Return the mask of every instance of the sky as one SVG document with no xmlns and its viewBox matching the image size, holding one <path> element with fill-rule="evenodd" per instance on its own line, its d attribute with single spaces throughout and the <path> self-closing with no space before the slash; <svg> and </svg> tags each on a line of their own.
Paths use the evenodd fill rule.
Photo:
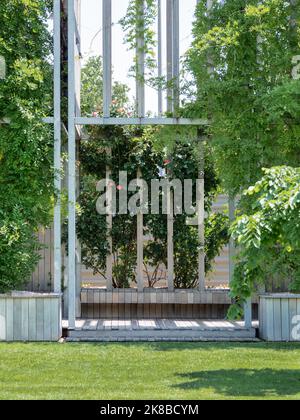
<svg viewBox="0 0 300 420">
<path fill-rule="evenodd" d="M 135 82 L 133 78 L 128 76 L 129 70 L 133 63 L 134 53 L 127 50 L 128 46 L 123 43 L 124 36 L 119 21 L 126 13 L 129 0 L 112 0 L 113 38 L 113 48 L 112 52 L 113 56 L 113 76 L 114 80 L 124 83 L 130 88 L 130 98 L 132 101 L 135 94 Z M 102 55 L 102 0 L 81 0 L 81 35 L 83 60 L 82 64 L 84 65 L 89 57 L 97 55 Z M 196 0 L 179 0 L 180 4 L 180 54 L 183 55 L 188 48 L 192 40 L 191 32 L 195 9 L 196 4 Z M 150 88 L 146 88 L 146 111 L 150 111 L 154 114 L 157 114 L 157 92 Z M 165 57 L 166 19 L 166 0 L 162 0 L 163 20 L 163 54 Z M 166 71 L 166 59 L 163 62 L 163 70 Z"/>
</svg>

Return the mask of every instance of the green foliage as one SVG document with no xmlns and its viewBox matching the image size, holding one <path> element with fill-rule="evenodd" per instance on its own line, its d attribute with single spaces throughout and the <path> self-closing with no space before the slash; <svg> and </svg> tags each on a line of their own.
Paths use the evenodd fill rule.
<svg viewBox="0 0 300 420">
<path fill-rule="evenodd" d="M 174 178 L 182 180 L 187 179 L 197 180 L 199 170 L 199 143 L 193 139 L 198 136 L 194 129 L 182 130 L 174 127 L 168 129 L 149 127 L 115 127 L 93 127 L 89 129 L 89 140 L 81 143 L 80 153 L 81 165 L 81 185 L 80 208 L 77 226 L 78 235 L 81 242 L 83 263 L 95 273 L 105 276 L 106 258 L 108 251 L 106 218 L 96 213 L 96 204 L 99 194 L 96 190 L 96 183 L 105 177 L 107 165 L 112 169 L 112 179 L 118 181 L 119 171 L 128 171 L 128 181 L 136 178 L 138 167 L 142 172 L 143 178 L 150 185 L 151 179 L 161 179 L 161 168 L 167 168 Z M 110 234 L 113 241 L 113 283 L 115 287 L 128 287 L 135 279 L 136 257 L 136 216 L 126 215 L 115 215 L 113 219 L 113 228 Z M 199 245 L 197 228 L 187 225 L 187 214 L 175 217 L 174 236 L 176 287 L 194 287 L 197 283 L 198 257 Z M 162 268 L 167 263 L 167 224 L 165 215 L 144 215 L 144 235 L 152 239 L 145 243 L 144 251 L 145 259 L 145 270 L 150 288 L 163 278 Z M 206 226 L 207 233 L 206 250 L 207 257 L 206 264 L 207 271 L 211 270 L 211 262 L 219 252 L 220 248 L 228 241 L 228 219 L 221 215 L 212 215 L 207 219 Z M 99 67 L 101 70 L 101 59 L 92 58 L 83 70 L 83 102 L 85 111 L 90 113 L 94 110 L 101 112 L 102 104 L 102 95 L 95 96 L 91 79 L 95 80 L 98 87 L 102 90 L 100 78 L 96 76 Z M 212 163 L 210 146 L 206 143 L 205 182 L 205 208 L 209 212 L 213 198 L 218 190 L 219 183 Z M 115 115 L 128 116 L 129 111 L 123 95 L 119 95 L 115 89 L 113 100 L 115 106 Z M 150 274 L 149 266 L 154 267 Z M 106 153 L 109 146 L 111 153 Z"/>
<path fill-rule="evenodd" d="M 198 236 L 198 229 L 187 225 L 185 216 L 176 218 L 174 226 L 175 231 L 174 240 L 175 245 L 174 249 L 175 259 L 175 287 L 182 288 L 195 288 L 198 284 L 198 259 L 200 247 Z M 212 263 L 219 254 L 220 250 L 227 244 L 229 239 L 228 232 L 229 224 L 228 219 L 225 215 L 212 213 L 205 221 L 205 272 L 208 273 L 212 268 Z"/>
<path fill-rule="evenodd" d="M 240 251 L 237 258 L 237 263 L 232 284 L 232 296 L 238 299 L 239 306 L 243 303 L 246 298 L 250 296 L 256 286 L 260 284 L 267 284 L 270 279 L 279 277 L 289 281 L 291 291 L 300 291 L 300 184 L 300 169 L 288 167 L 276 167 L 269 169 L 263 169 L 264 177 L 244 193 L 241 202 L 242 215 L 238 217 L 232 227 L 232 234 Z"/>
<path fill-rule="evenodd" d="M 220 249 L 229 243 L 229 232 L 228 234 L 229 227 L 229 221 L 228 217 L 223 214 L 219 213 L 213 213 L 206 218 L 205 233 L 205 244 L 206 266 L 206 272 L 209 272 L 212 268 L 211 264 L 214 260 L 219 254 Z"/>
<path fill-rule="evenodd" d="M 50 130 L 41 123 L 41 117 L 51 114 L 51 70 L 48 60 L 50 48 L 50 38 L 46 24 L 49 11 L 49 1 L 8 0 L 0 3 L 0 54 L 5 58 L 7 66 L 7 77 L 0 82 L 0 118 L 10 118 L 10 125 L 0 125 L 0 230 L 0 264 L 1 268 L 0 281 L 0 291 L 7 291 L 20 286 L 27 280 L 34 268 L 37 261 L 36 251 L 38 247 L 33 235 L 38 226 L 47 224 L 52 204 L 51 194 L 53 195 L 52 182 L 53 174 L 51 170 L 52 138 Z"/>
<path fill-rule="evenodd" d="M 12 214 L 8 214 L 4 212 L 0 211 L 0 289 L 1 293 L 10 292 L 10 291 L 22 286 L 24 283 L 24 279 L 28 279 L 33 271 L 33 267 L 37 264 L 39 258 L 37 252 L 39 247 L 33 236 L 30 224 L 26 222 L 20 213 L 18 208 L 15 208 Z"/>
<path fill-rule="evenodd" d="M 211 117 L 212 122 L 210 131 L 217 170 L 225 188 L 230 194 L 235 195 L 262 177 L 262 168 L 286 164 L 298 167 L 300 153 L 299 138 L 300 128 L 299 124 L 300 80 L 292 80 L 292 58 L 300 52 L 300 32 L 296 30 L 299 22 L 299 3 L 282 0 L 228 0 L 221 2 L 214 1 L 212 10 L 208 16 L 206 12 L 206 1 L 201 1 L 198 7 L 193 31 L 195 39 L 186 59 L 187 68 L 192 72 L 194 79 L 191 83 L 190 102 L 184 111 L 190 116 Z M 214 68 L 213 78 L 208 71 L 209 66 Z"/>
<path fill-rule="evenodd" d="M 196 179 L 198 174 L 198 163 L 197 158 L 193 153 L 193 148 L 180 143 L 176 145 L 172 159 L 168 164 L 164 163 L 166 156 L 157 152 L 153 145 L 154 137 L 150 134 L 157 129 L 144 129 L 112 127 L 114 128 L 98 128 L 96 137 L 83 144 L 81 148 L 81 159 L 83 172 L 80 203 L 80 212 L 77 225 L 78 235 L 81 241 L 83 262 L 87 267 L 92 268 L 94 272 L 105 276 L 106 257 L 108 252 L 106 218 L 96 213 L 96 202 L 99 196 L 96 190 L 97 181 L 105 177 L 105 169 L 108 164 L 112 169 L 112 179 L 117 181 L 119 170 L 127 170 L 129 180 L 136 178 L 138 167 L 142 170 L 143 178 L 150 185 L 151 179 L 160 179 L 160 167 L 167 165 L 176 179 Z M 136 216 L 126 215 L 116 215 L 113 219 L 113 227 L 111 234 L 113 241 L 113 257 L 115 263 L 113 277 L 114 287 L 128 287 L 135 279 L 136 255 Z M 199 244 L 197 227 L 187 225 L 187 214 L 175 216 L 174 233 L 175 276 L 175 286 L 181 288 L 187 288 L 196 287 L 198 280 L 198 260 Z M 165 215 L 144 215 L 144 234 L 152 239 L 146 242 L 144 251 L 145 255 L 145 270 L 150 288 L 162 278 L 161 267 L 167 264 L 167 221 Z M 212 215 L 206 221 L 206 271 L 210 270 L 212 261 L 218 254 L 220 250 L 228 241 L 228 218 L 223 215 Z M 206 208 L 209 212 L 212 200 L 218 188 L 218 183 L 211 162 L 207 158 L 206 163 Z M 105 153 L 109 139 L 112 151 L 111 157 Z M 148 268 L 149 264 L 154 268 L 154 272 L 150 275 Z M 119 204 L 117 199 L 117 209 Z"/>
<path fill-rule="evenodd" d="M 155 0 L 130 0 L 126 15 L 120 22 L 121 25 L 125 33 L 124 43 L 127 44 L 129 49 L 135 52 L 140 48 L 139 52 L 143 52 L 145 63 L 145 73 L 143 78 L 146 83 L 150 83 L 157 82 L 155 72 L 157 66 L 155 50 L 156 44 L 154 26 L 157 13 L 157 5 Z M 130 70 L 135 78 L 140 72 L 137 56 L 135 56 L 135 65 Z M 143 40 L 142 47 L 137 43 L 138 38 Z M 142 7 L 144 14 L 143 19 L 140 18 L 140 13 Z"/>
<path fill-rule="evenodd" d="M 159 159 L 156 153 L 151 148 L 149 141 L 140 138 L 141 130 L 135 127 L 116 127 L 96 128 L 91 134 L 90 140 L 81 146 L 81 162 L 83 171 L 80 201 L 80 213 L 77 226 L 79 237 L 81 241 L 83 263 L 95 272 L 105 276 L 106 258 L 108 251 L 106 220 L 105 216 L 99 215 L 96 210 L 96 204 L 99 194 L 96 190 L 96 183 L 105 176 L 107 164 L 112 168 L 112 179 L 118 181 L 119 171 L 123 170 L 127 171 L 129 180 L 136 178 L 137 169 L 141 168 L 144 179 L 149 180 L 158 176 L 157 162 Z M 113 218 L 113 228 L 110 233 L 113 241 L 113 257 L 114 261 L 113 276 L 114 287 L 128 287 L 135 277 L 136 255 L 136 216 L 124 215 L 118 215 Z M 106 153 L 107 146 L 111 145 L 111 156 Z"/>
<path fill-rule="evenodd" d="M 82 115 L 89 116 L 97 114 L 102 115 L 103 113 L 103 71 L 102 60 L 99 56 L 90 57 L 82 71 L 81 76 L 82 89 L 81 93 L 82 97 L 81 104 L 81 111 Z M 113 88 L 113 98 L 114 98 L 111 109 L 112 116 L 117 112 L 122 113 L 120 112 L 128 103 L 128 94 L 129 88 L 125 85 L 114 81 Z"/>
<path fill-rule="evenodd" d="M 232 294 L 237 300 L 237 304 L 231 308 L 229 316 L 239 317 L 242 313 L 242 305 L 257 284 L 288 279 L 295 290 L 299 288 L 298 222 L 297 195 L 298 170 L 283 166 L 299 167 L 300 145 L 299 141 L 300 127 L 300 81 L 292 79 L 293 57 L 300 53 L 299 1 L 271 0 L 233 0 L 215 1 L 209 14 L 206 9 L 206 1 L 202 0 L 198 6 L 193 31 L 195 39 L 186 57 L 186 68 L 194 75 L 190 85 L 190 102 L 186 104 L 185 112 L 188 116 L 207 117 L 212 121 L 209 130 L 215 165 L 225 191 L 232 196 L 239 195 L 244 189 L 248 189 L 240 204 L 240 216 L 232 228 L 233 235 L 240 249 L 232 285 Z"/>
<path fill-rule="evenodd" d="M 106 221 L 105 216 L 99 215 L 96 211 L 96 202 L 99 196 L 96 190 L 96 182 L 105 177 L 106 166 L 109 165 L 112 169 L 112 179 L 118 180 L 120 170 L 127 170 L 129 180 L 136 178 L 137 170 L 140 166 L 144 179 L 149 180 L 157 176 L 158 170 L 156 162 L 157 156 L 145 139 L 143 143 L 139 137 L 140 129 L 124 127 L 112 127 L 110 128 L 99 128 L 92 134 L 96 136 L 81 146 L 81 159 L 84 176 L 82 178 L 82 185 L 80 201 L 81 212 L 78 221 L 78 233 L 82 246 L 83 262 L 96 273 L 105 274 L 106 256 L 108 251 Z M 128 215 L 119 215 L 113 218 L 113 228 L 111 234 L 113 241 L 113 250 L 114 264 L 113 280 L 115 287 L 128 287 L 135 277 L 136 253 L 136 217 Z M 111 147 L 111 156 L 106 154 L 106 148 L 109 143 Z"/>
</svg>

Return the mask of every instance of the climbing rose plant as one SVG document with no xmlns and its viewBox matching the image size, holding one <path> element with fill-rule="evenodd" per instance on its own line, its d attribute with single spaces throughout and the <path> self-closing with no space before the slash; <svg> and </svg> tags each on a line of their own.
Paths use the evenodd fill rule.
<svg viewBox="0 0 300 420">
<path fill-rule="evenodd" d="M 151 127 L 140 128 L 128 127 L 93 127 L 88 130 L 89 140 L 81 144 L 80 156 L 81 160 L 81 183 L 80 210 L 78 216 L 77 231 L 81 242 L 83 263 L 95 273 L 105 277 L 106 257 L 108 252 L 107 233 L 111 234 L 113 241 L 113 283 L 115 287 L 129 287 L 135 280 L 136 256 L 136 217 L 129 215 L 116 215 L 113 219 L 113 230 L 108 232 L 105 217 L 96 213 L 96 204 L 99 194 L 96 190 L 97 181 L 105 177 L 107 165 L 111 168 L 113 180 L 117 180 L 119 170 L 127 170 L 129 180 L 136 178 L 138 167 L 142 172 L 143 178 L 150 184 L 151 179 L 160 179 L 162 168 L 171 170 L 175 179 L 197 179 L 199 169 L 198 158 L 199 146 L 198 141 L 193 140 L 197 135 L 196 129 L 190 129 Z M 175 278 L 175 287 L 188 288 L 196 286 L 198 281 L 198 263 L 199 243 L 197 227 L 187 225 L 187 215 L 175 216 L 174 236 Z M 151 239 L 145 243 L 144 251 L 145 259 L 144 271 L 150 287 L 154 286 L 159 280 L 164 279 L 164 272 L 161 268 L 167 266 L 167 221 L 165 215 L 144 215 L 144 233 Z M 220 214 L 211 214 L 206 221 L 206 271 L 210 270 L 213 259 L 217 256 L 222 246 L 228 242 L 228 218 Z M 94 111 L 101 113 L 102 107 L 102 95 L 95 95 L 91 88 L 92 80 L 96 77 L 95 82 L 102 91 L 101 76 L 96 76 L 97 72 L 101 74 L 101 58 L 91 58 L 83 70 L 83 101 L 85 113 L 90 114 Z M 205 206 L 208 213 L 211 208 L 212 201 L 218 190 L 219 183 L 210 156 L 210 149 L 207 144 L 207 157 L 205 165 Z M 124 95 L 124 89 L 118 84 L 118 89 L 114 89 L 112 115 L 130 116 L 133 111 Z M 111 154 L 106 153 L 107 147 L 111 148 Z"/>
</svg>

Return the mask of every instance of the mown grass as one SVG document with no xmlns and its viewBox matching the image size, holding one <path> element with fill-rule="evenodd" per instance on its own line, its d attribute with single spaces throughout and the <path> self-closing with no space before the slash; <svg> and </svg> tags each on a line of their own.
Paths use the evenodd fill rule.
<svg viewBox="0 0 300 420">
<path fill-rule="evenodd" d="M 111 400 L 126 399 L 197 399 L 300 399 L 300 344 L 266 344 L 194 343 L 142 343 L 140 344 L 0 344 L 0 399 L 107 399 Z"/>
</svg>

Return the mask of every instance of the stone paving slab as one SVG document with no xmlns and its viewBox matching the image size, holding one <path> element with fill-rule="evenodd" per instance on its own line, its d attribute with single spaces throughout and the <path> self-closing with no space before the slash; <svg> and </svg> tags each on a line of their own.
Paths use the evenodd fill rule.
<svg viewBox="0 0 300 420">
<path fill-rule="evenodd" d="M 137 319 L 127 320 L 116 320 L 109 319 L 105 320 L 76 320 L 76 329 L 73 331 L 68 331 L 68 336 L 67 341 L 124 342 L 147 341 L 193 341 L 256 341 L 256 330 L 258 327 L 258 323 L 254 321 L 252 329 L 246 329 L 243 322 L 236 322 L 220 320 L 187 320 L 155 319 L 141 320 Z M 67 321 L 63 321 L 63 327 L 67 330 L 68 325 Z"/>
</svg>

